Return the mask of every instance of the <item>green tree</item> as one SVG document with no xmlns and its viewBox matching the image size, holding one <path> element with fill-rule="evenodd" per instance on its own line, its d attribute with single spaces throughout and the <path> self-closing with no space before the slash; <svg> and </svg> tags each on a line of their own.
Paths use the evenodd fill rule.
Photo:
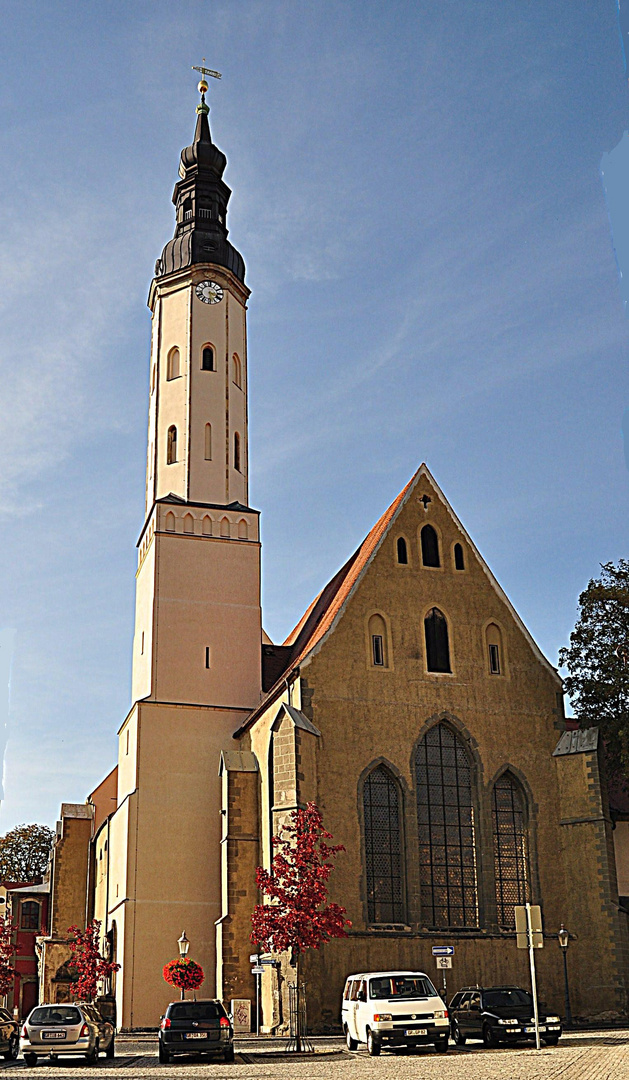
<svg viewBox="0 0 629 1080">
<path fill-rule="evenodd" d="M 28 882 L 43 876 L 48 862 L 49 854 L 55 834 L 48 826 L 36 824 L 21 824 L 0 837 L 0 881 Z"/>
<path fill-rule="evenodd" d="M 611 776 L 626 786 L 629 775 L 629 560 L 621 558 L 616 566 L 612 561 L 601 565 L 601 578 L 593 578 L 579 598 L 580 615 L 570 639 L 570 646 L 560 650 L 559 663 L 569 671 L 565 686 L 581 727 L 599 726 L 605 742 L 608 768 Z"/>
</svg>

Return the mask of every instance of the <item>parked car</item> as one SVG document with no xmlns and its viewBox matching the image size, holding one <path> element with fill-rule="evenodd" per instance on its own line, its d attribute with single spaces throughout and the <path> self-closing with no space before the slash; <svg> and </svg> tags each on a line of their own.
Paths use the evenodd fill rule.
<svg viewBox="0 0 629 1080">
<path fill-rule="evenodd" d="M 495 1047 L 501 1044 L 529 1040 L 535 1036 L 533 1002 L 531 994 L 526 990 L 516 986 L 497 986 L 484 988 L 476 986 L 464 988 L 454 995 L 449 1005 L 451 1031 L 455 1044 L 461 1046 L 469 1039 L 482 1039 L 486 1047 Z M 556 1045 L 562 1033 L 560 1017 L 556 1015 L 548 1015 L 546 1008 L 540 1002 L 539 1009 L 540 1033 L 547 1045 Z"/>
<path fill-rule="evenodd" d="M 18 1057 L 19 1049 L 19 1025 L 18 1021 L 14 1019 L 8 1010 L 0 1008 L 0 1052 L 6 1061 L 14 1060 Z"/>
<path fill-rule="evenodd" d="M 400 971 L 355 974 L 347 978 L 342 999 L 342 1025 L 349 1050 L 356 1050 L 359 1042 L 366 1043 L 371 1056 L 378 1056 L 383 1046 L 413 1046 L 433 1044 L 438 1052 L 447 1052 L 449 1033 L 448 1010 L 428 976 L 424 972 Z"/>
<path fill-rule="evenodd" d="M 40 1057 L 49 1057 L 54 1060 L 62 1056 L 84 1056 L 88 1064 L 96 1063 L 99 1053 L 104 1051 L 108 1058 L 113 1058 L 115 1051 L 115 1030 L 112 1024 L 104 1020 L 95 1005 L 80 1003 L 67 1004 L 45 1004 L 34 1007 L 23 1026 L 20 1045 L 27 1066 L 34 1066 Z"/>
<path fill-rule="evenodd" d="M 192 1001 L 181 1001 L 170 1003 L 161 1019 L 159 1034 L 159 1062 L 167 1064 L 175 1054 L 201 1054 L 221 1057 L 226 1062 L 234 1061 L 233 1029 L 232 1024 L 221 1002 L 215 999 Z"/>
</svg>

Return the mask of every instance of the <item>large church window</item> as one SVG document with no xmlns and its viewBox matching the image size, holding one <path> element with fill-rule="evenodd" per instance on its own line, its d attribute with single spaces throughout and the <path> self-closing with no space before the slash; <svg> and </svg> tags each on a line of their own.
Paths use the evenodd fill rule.
<svg viewBox="0 0 629 1080">
<path fill-rule="evenodd" d="M 451 671 L 447 620 L 441 611 L 434 606 L 426 616 L 424 622 L 427 670 L 431 672 L 447 673 Z"/>
<path fill-rule="evenodd" d="M 422 922 L 432 927 L 476 927 L 478 923 L 478 903 L 475 826 L 472 792 L 472 769 L 467 750 L 462 740 L 447 724 L 439 723 L 428 731 L 417 747 L 415 760 L 417 793 L 418 828 Z"/>
<path fill-rule="evenodd" d="M 422 527 L 420 536 L 421 544 L 422 565 L 426 567 L 440 567 L 440 562 L 438 536 L 435 529 L 431 525 L 427 524 Z"/>
<path fill-rule="evenodd" d="M 167 359 L 167 379 L 172 380 L 179 377 L 180 373 L 180 353 L 179 349 L 175 347 L 169 351 Z"/>
<path fill-rule="evenodd" d="M 177 463 L 177 430 L 175 426 L 171 426 L 168 430 L 167 443 L 167 464 Z"/>
<path fill-rule="evenodd" d="M 400 791 L 392 775 L 383 765 L 378 765 L 365 779 L 363 790 L 368 921 L 372 924 L 404 922 L 403 887 L 402 843 L 400 816 Z"/>
<path fill-rule="evenodd" d="M 234 435 L 234 470 L 241 472 L 241 462 L 240 435 L 236 432 Z"/>
<path fill-rule="evenodd" d="M 515 927 L 515 906 L 527 903 L 530 898 L 528 849 L 526 819 L 526 800 L 522 787 L 511 773 L 505 772 L 494 785 L 492 799 L 493 836 L 497 911 L 499 926 L 509 929 Z"/>
<path fill-rule="evenodd" d="M 215 360 L 214 349 L 210 344 L 203 347 L 202 354 L 202 362 L 201 366 L 204 371 L 215 371 Z"/>
</svg>

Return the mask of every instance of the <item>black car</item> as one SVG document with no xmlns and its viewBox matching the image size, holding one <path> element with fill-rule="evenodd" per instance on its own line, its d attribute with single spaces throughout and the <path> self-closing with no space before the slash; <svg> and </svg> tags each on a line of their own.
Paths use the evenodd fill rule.
<svg viewBox="0 0 629 1080">
<path fill-rule="evenodd" d="M 189 1001 L 185 1000 L 169 1004 L 160 1024 L 159 1037 L 159 1062 L 167 1064 L 175 1054 L 201 1054 L 219 1057 L 228 1062 L 234 1061 L 233 1028 L 231 1022 L 220 1000 L 209 1000 Z"/>
<path fill-rule="evenodd" d="M 530 992 L 516 986 L 497 986 L 484 988 L 478 987 L 464 987 L 452 999 L 449 1007 L 452 1038 L 457 1046 L 462 1046 L 469 1039 L 482 1039 L 486 1047 L 495 1047 L 502 1043 L 509 1043 L 533 1039 L 535 1035 L 533 1001 Z M 540 1035 L 548 1045 L 556 1045 L 562 1032 L 560 1017 L 556 1015 L 548 1015 L 545 1005 L 539 1004 Z"/>
<path fill-rule="evenodd" d="M 14 1060 L 18 1057 L 19 1045 L 19 1025 L 8 1010 L 0 1008 L 0 1054 L 8 1061 Z"/>
</svg>

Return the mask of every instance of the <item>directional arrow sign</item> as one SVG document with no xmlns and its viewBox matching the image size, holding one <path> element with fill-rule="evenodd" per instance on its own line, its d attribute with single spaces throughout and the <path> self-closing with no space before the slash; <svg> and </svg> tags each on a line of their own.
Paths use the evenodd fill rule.
<svg viewBox="0 0 629 1080">
<path fill-rule="evenodd" d="M 454 946 L 448 946 L 432 946 L 432 956 L 453 956 L 455 951 Z"/>
<path fill-rule="evenodd" d="M 265 969 L 263 966 L 259 965 L 254 965 L 251 969 L 252 974 L 258 975 L 264 973 Z"/>
</svg>

